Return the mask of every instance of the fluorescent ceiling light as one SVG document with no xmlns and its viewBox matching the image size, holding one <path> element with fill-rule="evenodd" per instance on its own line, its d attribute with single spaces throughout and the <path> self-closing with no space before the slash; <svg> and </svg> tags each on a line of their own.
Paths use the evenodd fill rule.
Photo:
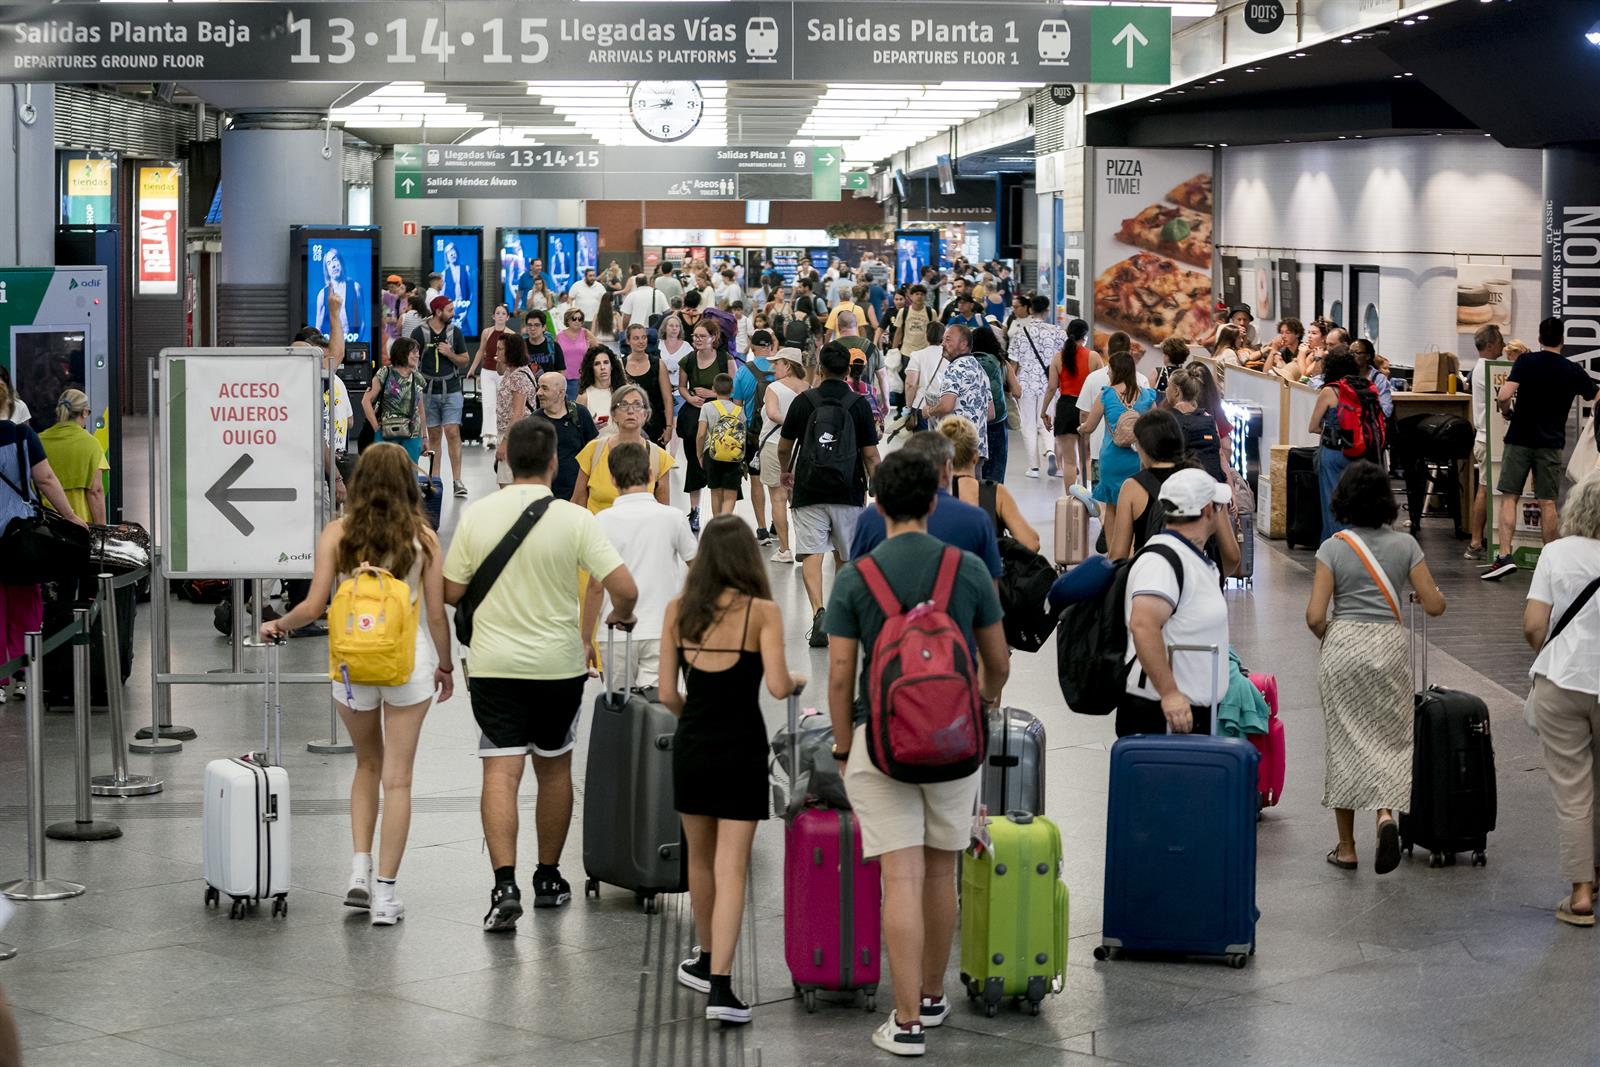
<svg viewBox="0 0 1600 1067">
<path fill-rule="evenodd" d="M 1170 8 L 1173 15 L 1178 16 L 1209 17 L 1216 14 L 1218 4 L 1213 0 L 1114 0 L 1119 6 L 1156 7 Z M 1060 0 L 1063 6 L 1082 7 L 1098 7 L 1111 6 L 1113 0 Z"/>
</svg>

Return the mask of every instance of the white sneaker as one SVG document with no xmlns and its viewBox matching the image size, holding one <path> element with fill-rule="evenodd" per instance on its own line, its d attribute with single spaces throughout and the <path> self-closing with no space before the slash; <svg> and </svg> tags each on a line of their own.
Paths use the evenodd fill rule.
<svg viewBox="0 0 1600 1067">
<path fill-rule="evenodd" d="M 370 854 L 353 856 L 351 874 L 344 903 L 346 907 L 366 909 L 370 907 L 371 895 L 372 864 Z"/>
<path fill-rule="evenodd" d="M 951 1011 L 951 1003 L 948 997 L 942 997 L 935 1000 L 924 995 L 920 1000 L 920 1021 L 924 1028 L 932 1028 L 940 1026 L 948 1017 Z"/>
<path fill-rule="evenodd" d="M 775 563 L 786 564 L 792 564 L 795 558 L 790 550 L 779 550 L 770 557 L 771 561 Z"/>
<path fill-rule="evenodd" d="M 1036 466 L 1028 469 L 1026 477 L 1034 479 L 1040 478 L 1040 470 Z"/>
<path fill-rule="evenodd" d="M 920 1056 L 925 1054 L 926 1048 L 924 1029 L 920 1021 L 903 1028 L 898 1023 L 895 1014 L 892 1010 L 885 1022 L 873 1032 L 871 1039 L 873 1044 L 883 1050 L 898 1056 Z"/>
<path fill-rule="evenodd" d="M 26 683 L 17 679 L 9 685 L 9 699 L 19 701 L 24 700 L 26 695 Z"/>
<path fill-rule="evenodd" d="M 390 896 L 377 898 L 372 904 L 370 912 L 371 925 L 376 926 L 396 925 L 404 916 L 404 904 L 397 898 Z"/>
</svg>

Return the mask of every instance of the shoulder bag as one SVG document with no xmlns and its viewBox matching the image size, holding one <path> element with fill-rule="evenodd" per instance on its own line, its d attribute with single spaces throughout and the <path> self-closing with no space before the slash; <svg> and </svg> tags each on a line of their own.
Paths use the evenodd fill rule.
<svg viewBox="0 0 1600 1067">
<path fill-rule="evenodd" d="M 43 506 L 33 494 L 23 439 L 20 434 L 14 444 L 22 486 L 0 473 L 0 480 L 31 509 L 30 515 L 13 518 L 0 533 L 0 584 L 35 585 L 54 581 L 77 580 L 89 571 L 90 534 L 88 529 Z"/>
<path fill-rule="evenodd" d="M 1600 589 L 1600 576 L 1590 581 L 1568 607 L 1540 646 L 1540 651 L 1555 640 L 1569 625 Z M 1523 713 L 1525 723 L 1532 732 L 1538 734 L 1537 719 L 1532 687 L 1525 699 Z"/>
<path fill-rule="evenodd" d="M 516 551 L 553 502 L 554 497 L 543 497 L 530 505 L 507 532 L 474 574 L 464 594 L 455 607 L 454 629 L 458 642 L 464 646 L 470 646 L 473 633 L 475 611 L 488 594 Z"/>
<path fill-rule="evenodd" d="M 1363 540 L 1351 530 L 1344 530 L 1334 534 L 1337 538 L 1345 542 L 1356 554 L 1383 595 L 1398 624 L 1404 625 L 1398 602 L 1398 595 L 1394 586 Z"/>
</svg>

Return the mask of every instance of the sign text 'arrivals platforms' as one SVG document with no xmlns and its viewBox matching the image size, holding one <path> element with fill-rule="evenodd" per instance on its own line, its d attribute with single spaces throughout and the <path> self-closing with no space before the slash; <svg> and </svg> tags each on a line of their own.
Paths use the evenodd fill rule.
<svg viewBox="0 0 1600 1067">
<path fill-rule="evenodd" d="M 309 575 L 320 516 L 321 387 L 316 351 L 307 349 L 168 350 L 162 362 L 165 469 L 168 484 L 165 496 L 169 572 L 175 575 L 227 577 L 291 577 Z"/>
<path fill-rule="evenodd" d="M 395 195 L 399 198 L 559 198 L 722 200 L 836 200 L 840 198 L 840 149 L 829 147 L 603 147 L 545 146 L 522 147 L 417 144 L 395 146 Z"/>
<path fill-rule="evenodd" d="M 582 0 L 401 0 L 391 3 L 19 3 L 0 6 L 0 79 L 75 82 L 118 80 L 231 80 L 492 82 L 514 80 L 592 80 L 598 72 L 615 79 L 863 80 L 876 82 L 997 81 L 1164 83 L 1170 78 L 1170 9 L 1133 7 L 1063 8 L 1045 4 L 909 4 L 879 0 L 735 0 L 718 4 L 587 3 Z"/>
</svg>

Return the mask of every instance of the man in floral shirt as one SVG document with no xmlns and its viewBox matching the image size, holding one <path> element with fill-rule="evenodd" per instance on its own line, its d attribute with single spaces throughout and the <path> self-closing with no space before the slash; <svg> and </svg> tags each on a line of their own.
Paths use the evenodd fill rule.
<svg viewBox="0 0 1600 1067">
<path fill-rule="evenodd" d="M 958 415 L 972 423 L 978 434 L 981 457 L 987 458 L 987 425 L 993 414 L 993 404 L 989 380 L 978 360 L 971 353 L 971 330 L 963 325 L 952 325 L 944 331 L 943 342 L 944 352 L 950 362 L 943 374 L 942 393 L 936 396 L 931 393 L 925 400 L 925 412 L 934 427 L 947 416 Z"/>
<path fill-rule="evenodd" d="M 1043 319 L 1050 309 L 1049 297 L 1038 293 L 1019 311 L 1008 331 L 1009 341 L 1008 354 L 1017 371 L 1021 392 L 1019 405 L 1022 437 L 1027 451 L 1029 477 L 1038 478 L 1041 454 L 1048 455 L 1054 440 L 1042 420 L 1046 398 L 1056 393 L 1048 380 L 1048 368 L 1052 359 L 1065 347 L 1065 333 L 1057 326 Z"/>
</svg>

